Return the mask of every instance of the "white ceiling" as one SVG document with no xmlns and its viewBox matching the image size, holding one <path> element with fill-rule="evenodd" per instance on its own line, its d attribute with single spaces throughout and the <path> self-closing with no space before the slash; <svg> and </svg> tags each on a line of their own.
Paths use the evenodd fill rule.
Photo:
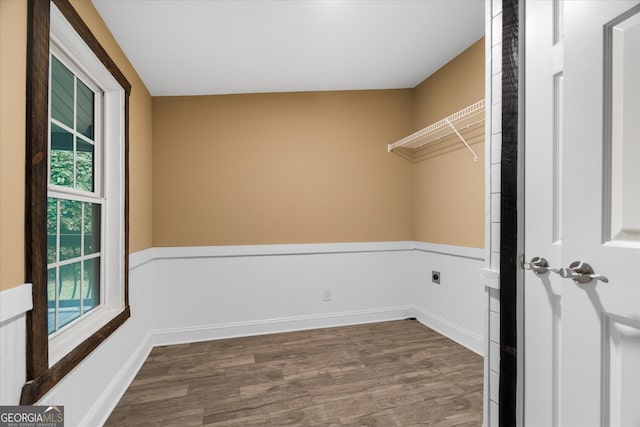
<svg viewBox="0 0 640 427">
<path fill-rule="evenodd" d="M 92 0 L 95 6 L 153 96 L 337 90 L 382 89 L 414 87 L 478 39 L 484 34 L 484 0 L 376 0 L 372 1 L 358 0 L 284 0 Z"/>
</svg>

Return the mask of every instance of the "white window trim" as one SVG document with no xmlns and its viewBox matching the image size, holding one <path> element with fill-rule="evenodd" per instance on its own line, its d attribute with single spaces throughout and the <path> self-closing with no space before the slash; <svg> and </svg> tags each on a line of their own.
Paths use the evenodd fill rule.
<svg viewBox="0 0 640 427">
<path fill-rule="evenodd" d="M 103 115 L 102 140 L 103 144 L 101 164 L 103 175 L 101 183 L 104 201 L 102 224 L 102 247 L 103 267 L 101 273 L 102 305 L 92 310 L 80 319 L 49 338 L 49 368 L 124 310 L 125 244 L 125 223 L 124 218 L 125 196 L 125 91 L 82 39 L 56 6 L 52 2 L 50 20 L 50 37 L 52 42 L 103 91 Z"/>
</svg>

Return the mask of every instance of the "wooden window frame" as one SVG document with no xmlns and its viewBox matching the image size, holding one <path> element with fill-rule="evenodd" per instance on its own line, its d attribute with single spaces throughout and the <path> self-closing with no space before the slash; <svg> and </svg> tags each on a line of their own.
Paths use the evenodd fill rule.
<svg viewBox="0 0 640 427">
<path fill-rule="evenodd" d="M 80 17 L 68 0 L 28 0 L 26 96 L 26 180 L 25 205 L 25 279 L 33 285 L 33 309 L 27 313 L 27 333 L 26 354 L 27 380 L 21 391 L 20 405 L 30 405 L 35 403 L 50 390 L 130 317 L 128 289 L 129 249 L 129 100 L 131 85 Z M 46 233 L 48 180 L 48 120 L 50 25 L 51 1 L 55 5 L 80 37 L 124 90 L 124 204 L 124 309 L 107 323 L 51 366 L 49 366 L 49 347 L 47 301 L 47 237 Z"/>
</svg>

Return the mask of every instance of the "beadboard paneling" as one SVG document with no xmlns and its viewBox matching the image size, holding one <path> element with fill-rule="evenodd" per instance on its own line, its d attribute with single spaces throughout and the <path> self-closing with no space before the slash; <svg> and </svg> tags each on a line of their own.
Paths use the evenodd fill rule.
<svg viewBox="0 0 640 427">
<path fill-rule="evenodd" d="M 26 358 L 25 351 L 26 329 L 26 314 L 24 313 L 12 317 L 0 324 L 0 405 L 18 405 L 20 396 L 21 390 L 26 378 Z"/>
<path fill-rule="evenodd" d="M 339 247 L 335 253 L 231 256 L 217 255 L 188 258 L 169 257 L 164 249 L 164 258 L 154 260 L 154 273 L 157 277 L 154 289 L 161 302 L 156 329 L 180 328 L 184 331 L 190 327 L 202 329 L 208 326 L 214 328 L 220 325 L 288 319 L 306 318 L 310 316 L 330 317 L 337 314 L 389 309 L 407 306 L 411 303 L 405 290 L 409 275 L 409 251 L 393 250 L 389 251 L 345 252 Z M 323 301 L 323 289 L 331 290 L 331 301 Z"/>
<path fill-rule="evenodd" d="M 130 287 L 129 295 L 132 315 L 127 321 L 36 404 L 43 405 L 64 405 L 66 426 L 98 426 L 103 424 L 138 371 L 151 349 L 149 336 L 154 315 L 154 307 L 159 301 L 153 290 L 152 263 L 148 263 L 130 271 L 129 283 Z"/>
<path fill-rule="evenodd" d="M 421 251 L 416 250 L 411 254 L 412 260 L 412 275 L 410 283 L 411 300 L 419 312 L 419 319 L 428 326 L 456 341 L 478 354 L 484 355 L 484 299 L 486 298 L 483 287 L 479 285 L 479 272 L 484 264 L 484 260 L 481 256 L 481 249 L 479 258 L 470 258 L 442 253 Z M 432 271 L 440 271 L 440 284 L 432 283 Z"/>
<path fill-rule="evenodd" d="M 25 351 L 26 329 L 26 312 L 32 309 L 32 284 L 28 283 L 0 292 L 0 396 L 0 405 L 18 405 L 20 393 L 26 378 L 26 356 Z"/>
</svg>

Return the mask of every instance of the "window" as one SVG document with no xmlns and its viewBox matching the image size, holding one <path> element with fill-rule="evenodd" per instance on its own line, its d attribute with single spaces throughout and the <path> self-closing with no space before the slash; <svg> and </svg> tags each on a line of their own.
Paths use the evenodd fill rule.
<svg viewBox="0 0 640 427">
<path fill-rule="evenodd" d="M 27 156 L 26 233 L 26 279 L 33 284 L 33 310 L 28 314 L 27 381 L 22 391 L 21 404 L 33 404 L 80 362 L 129 317 L 128 294 L 128 161 L 128 100 L 130 85 L 67 0 L 29 0 L 29 11 L 27 82 Z"/>
<path fill-rule="evenodd" d="M 87 315 L 90 311 L 101 304 L 101 274 L 102 266 L 101 247 L 102 209 L 104 202 L 102 195 L 100 162 L 101 154 L 100 134 L 102 117 L 101 113 L 102 91 L 58 50 L 52 46 L 50 57 L 49 98 L 49 151 L 48 200 L 47 204 L 48 330 L 49 335 L 55 334 Z"/>
</svg>

